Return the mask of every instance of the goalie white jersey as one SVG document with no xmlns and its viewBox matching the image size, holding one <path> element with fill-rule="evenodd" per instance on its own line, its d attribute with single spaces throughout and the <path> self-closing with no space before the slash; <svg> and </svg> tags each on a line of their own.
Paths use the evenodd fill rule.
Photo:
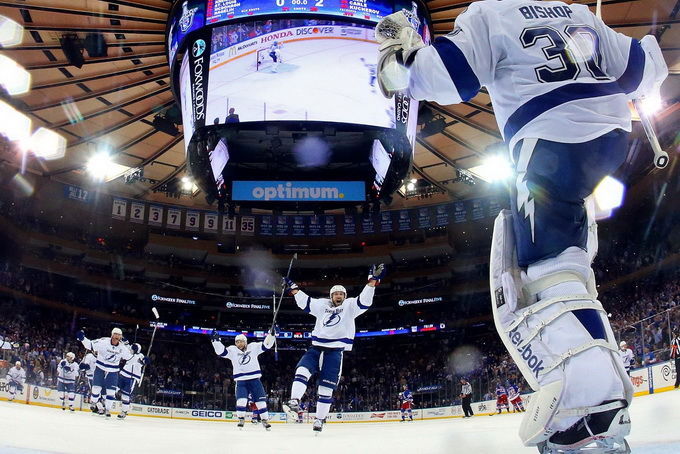
<svg viewBox="0 0 680 454">
<path fill-rule="evenodd" d="M 298 291 L 295 296 L 296 304 L 304 311 L 316 317 L 316 322 L 312 334 L 312 345 L 321 347 L 336 348 L 342 348 L 346 351 L 351 351 L 356 331 L 355 318 L 364 313 L 372 305 L 375 288 L 371 286 L 366 285 L 358 297 L 346 298 L 340 306 L 334 307 L 329 298 L 311 298 L 302 291 Z"/>
<path fill-rule="evenodd" d="M 631 131 L 631 119 L 627 106 L 628 100 L 644 95 L 665 79 L 667 69 L 655 37 L 647 36 L 639 41 L 611 30 L 584 5 L 525 0 L 475 1 L 455 19 L 455 29 L 446 36 L 437 39 L 433 45 L 418 50 L 410 70 L 409 92 L 415 99 L 435 101 L 445 105 L 467 101 L 476 95 L 482 86 L 487 87 L 499 128 L 511 150 L 520 139 L 530 137 L 565 143 L 583 143 L 618 128 Z"/>
</svg>

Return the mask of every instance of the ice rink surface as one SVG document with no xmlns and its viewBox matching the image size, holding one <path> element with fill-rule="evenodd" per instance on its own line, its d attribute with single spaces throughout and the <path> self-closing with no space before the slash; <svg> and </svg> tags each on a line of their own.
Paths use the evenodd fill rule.
<svg viewBox="0 0 680 454">
<path fill-rule="evenodd" d="M 316 438 L 312 433 L 311 424 L 274 424 L 270 433 L 259 426 L 248 423 L 242 432 L 235 427 L 235 423 L 174 420 L 130 416 L 121 422 L 114 417 L 110 420 L 84 412 L 69 413 L 56 409 L 0 402 L 0 454 L 21 454 L 114 452 L 155 454 L 160 453 L 240 454 L 257 452 L 276 453 L 360 454 L 419 453 L 499 453 L 504 454 L 538 452 L 535 448 L 523 448 L 516 433 L 522 416 L 518 414 L 479 416 L 464 420 L 460 418 L 404 423 L 343 423 L 326 425 L 322 434 Z M 633 453 L 680 453 L 680 431 L 677 427 L 680 420 L 680 390 L 636 398 L 631 408 L 632 432 L 628 439 Z"/>
</svg>

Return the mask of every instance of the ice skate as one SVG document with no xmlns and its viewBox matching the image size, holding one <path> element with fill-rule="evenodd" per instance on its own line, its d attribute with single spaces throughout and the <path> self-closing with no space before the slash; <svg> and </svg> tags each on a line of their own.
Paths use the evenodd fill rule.
<svg viewBox="0 0 680 454">
<path fill-rule="evenodd" d="M 283 404 L 283 410 L 288 416 L 294 420 L 298 420 L 298 414 L 301 410 L 300 404 L 298 399 L 290 399 L 287 403 Z"/>
<path fill-rule="evenodd" d="M 241 431 L 245 425 L 245 418 L 238 418 L 238 422 L 237 426 Z"/>
<path fill-rule="evenodd" d="M 272 430 L 271 429 L 271 424 L 268 422 L 269 421 L 264 419 L 260 422 L 262 422 L 262 426 L 268 431 Z"/>
<path fill-rule="evenodd" d="M 121 411 L 117 417 L 118 419 L 122 419 L 121 420 L 126 418 L 127 414 L 127 412 L 125 411 Z"/>
<path fill-rule="evenodd" d="M 324 421 L 320 419 L 316 418 L 313 425 L 313 431 L 314 431 L 316 436 L 317 436 L 322 432 L 323 428 Z"/>
</svg>

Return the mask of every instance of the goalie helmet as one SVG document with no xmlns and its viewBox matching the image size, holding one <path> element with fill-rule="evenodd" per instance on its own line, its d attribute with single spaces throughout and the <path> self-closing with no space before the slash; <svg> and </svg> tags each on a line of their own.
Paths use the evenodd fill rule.
<svg viewBox="0 0 680 454">
<path fill-rule="evenodd" d="M 329 293 L 329 297 L 332 298 L 334 292 L 343 292 L 346 298 L 347 294 L 345 287 L 341 285 L 335 285 L 333 286 L 332 286 Z"/>
</svg>

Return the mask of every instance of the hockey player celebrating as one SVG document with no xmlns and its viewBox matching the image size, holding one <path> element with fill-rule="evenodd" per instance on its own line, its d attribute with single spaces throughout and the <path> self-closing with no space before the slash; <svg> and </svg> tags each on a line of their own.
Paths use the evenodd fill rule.
<svg viewBox="0 0 680 454">
<path fill-rule="evenodd" d="M 508 403 L 508 393 L 506 389 L 499 380 L 496 387 L 497 402 L 496 403 L 498 415 L 502 413 L 502 409 L 505 408 L 509 414 L 510 411 Z"/>
<path fill-rule="evenodd" d="M 337 388 L 341 373 L 343 351 L 351 351 L 356 329 L 354 320 L 372 306 L 375 288 L 384 276 L 384 264 L 372 266 L 368 278 L 368 282 L 358 297 L 348 298 L 345 288 L 340 285 L 335 285 L 330 289 L 329 298 L 312 298 L 299 289 L 294 282 L 286 278 L 285 284 L 289 294 L 293 295 L 299 308 L 317 318 L 312 334 L 312 346 L 302 357 L 297 365 L 291 392 L 291 398 L 283 408 L 293 420 L 299 411 L 299 403 L 305 392 L 311 375 L 318 372 L 318 399 L 313 431 L 321 432 L 332 402 L 332 393 Z"/>
<path fill-rule="evenodd" d="M 11 402 L 15 399 L 16 392 L 22 393 L 26 378 L 26 371 L 22 367 L 21 361 L 16 361 L 15 366 L 9 369 L 6 375 L 6 379 L 8 383 L 8 392 L 10 396 L 9 401 Z"/>
<path fill-rule="evenodd" d="M 86 349 L 91 350 L 97 357 L 93 380 L 93 384 L 90 398 L 91 410 L 96 413 L 104 414 L 108 417 L 112 416 L 110 412 L 115 398 L 115 393 L 118 382 L 118 375 L 120 368 L 120 363 L 121 359 L 130 360 L 134 354 L 140 352 L 137 350 L 138 344 L 133 345 L 131 349 L 122 342 L 122 331 L 118 328 L 113 328 L 110 338 L 104 337 L 95 340 L 91 340 L 87 338 L 82 330 L 78 332 L 76 336 Z M 106 394 L 104 408 L 101 408 L 99 401 L 102 391 Z"/>
<path fill-rule="evenodd" d="M 412 408 L 413 400 L 413 396 L 412 392 L 408 389 L 408 385 L 404 384 L 403 387 L 403 391 L 399 393 L 398 397 L 400 401 L 401 407 L 400 405 L 401 417 L 401 422 L 406 422 L 406 417 L 408 414 L 409 421 L 413 421 Z"/>
<path fill-rule="evenodd" d="M 219 356 L 231 360 L 233 368 L 233 377 L 236 384 L 236 398 L 238 425 L 239 429 L 244 427 L 248 401 L 248 395 L 251 394 L 256 406 L 264 428 L 270 430 L 269 416 L 267 408 L 267 396 L 260 379 L 262 375 L 258 359 L 259 355 L 271 349 L 275 342 L 275 337 L 273 333 L 268 333 L 263 342 L 248 343 L 245 335 L 240 334 L 235 337 L 235 345 L 224 347 L 217 331 L 213 331 L 211 338 L 214 351 Z"/>
<path fill-rule="evenodd" d="M 60 394 L 59 397 L 62 401 L 62 410 L 66 410 L 66 399 L 68 396 L 68 406 L 70 411 L 75 411 L 74 407 L 76 380 L 80 372 L 79 364 L 75 360 L 75 354 L 72 352 L 68 352 L 65 356 L 65 358 L 60 361 L 57 367 L 57 390 Z"/>
<path fill-rule="evenodd" d="M 522 400 L 520 394 L 520 390 L 518 386 L 514 384 L 509 381 L 507 381 L 506 385 L 506 389 L 508 393 L 508 398 L 513 407 L 513 412 L 523 412 L 525 411 Z"/>
<path fill-rule="evenodd" d="M 499 335 L 535 394 L 520 428 L 520 437 L 526 446 L 538 446 L 542 452 L 596 448 L 601 452 L 621 452 L 629 449 L 624 439 L 630 432 L 628 406 L 632 401 L 633 388 L 618 357 L 617 347 L 607 315 L 598 301 L 591 263 L 596 253 L 597 236 L 584 202 L 604 176 L 613 173 L 626 157 L 631 121 L 628 101 L 656 92 L 669 73 L 656 39 L 649 35 L 638 41 L 610 29 L 584 5 L 520 0 L 474 2 L 456 18 L 454 31 L 426 46 L 402 11 L 385 17 L 375 28 L 379 45 L 378 84 L 387 97 L 404 88 L 416 99 L 435 101 L 443 105 L 467 102 L 485 86 L 491 98 L 498 126 L 509 148 L 515 171 L 510 210 L 502 211 L 495 223 L 490 264 L 492 310 Z"/>
<path fill-rule="evenodd" d="M 619 345 L 619 353 L 620 359 L 628 376 L 630 376 L 630 371 L 635 362 L 633 351 L 630 349 L 625 341 L 621 341 Z"/>
<path fill-rule="evenodd" d="M 119 419 L 124 419 L 127 415 L 129 409 L 134 388 L 141 385 L 143 367 L 149 363 L 149 359 L 141 353 L 141 345 L 136 343 L 131 347 L 137 352 L 130 359 L 126 361 L 125 365 L 121 368 L 118 379 L 118 385 L 121 395 L 121 411 L 118 416 Z"/>
</svg>

